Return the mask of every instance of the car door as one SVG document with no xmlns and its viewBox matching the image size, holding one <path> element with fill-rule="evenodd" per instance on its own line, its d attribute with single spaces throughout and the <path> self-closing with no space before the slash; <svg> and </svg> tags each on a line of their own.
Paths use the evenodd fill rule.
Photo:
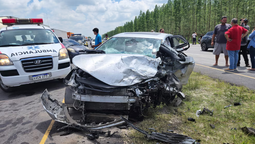
<svg viewBox="0 0 255 144">
<path fill-rule="evenodd" d="M 188 41 L 183 37 L 179 35 L 174 35 L 169 37 L 170 43 L 172 48 L 176 49 L 179 53 L 179 51 L 184 51 L 188 49 L 189 49 L 190 45 Z"/>
</svg>

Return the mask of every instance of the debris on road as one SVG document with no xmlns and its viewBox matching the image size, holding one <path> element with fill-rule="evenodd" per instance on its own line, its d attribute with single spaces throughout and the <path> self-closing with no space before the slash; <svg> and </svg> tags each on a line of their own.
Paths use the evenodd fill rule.
<svg viewBox="0 0 255 144">
<path fill-rule="evenodd" d="M 242 104 L 240 102 L 236 102 L 235 101 L 234 106 L 238 106 Z"/>
<path fill-rule="evenodd" d="M 255 129 L 254 128 L 250 128 L 245 127 L 241 128 L 243 132 L 247 134 L 247 135 L 251 135 L 255 136 Z"/>
<path fill-rule="evenodd" d="M 199 115 L 208 114 L 211 116 L 213 116 L 213 110 L 210 110 L 206 108 L 204 108 L 203 111 L 199 110 L 196 112 L 196 116 L 199 117 Z"/>
<path fill-rule="evenodd" d="M 224 109 L 225 109 L 232 106 L 233 105 L 227 105 L 229 106 L 225 106 Z"/>
<path fill-rule="evenodd" d="M 122 121 L 123 120 L 130 126 L 139 132 L 143 134 L 150 140 L 156 140 L 167 143 L 178 143 L 193 144 L 197 141 L 187 136 L 174 133 L 169 133 L 165 132 L 161 133 L 155 132 L 151 132 L 150 134 L 146 131 L 143 130 L 135 126 L 129 121 L 126 119 L 122 117 Z"/>
<path fill-rule="evenodd" d="M 215 129 L 215 125 L 211 124 L 210 123 L 210 127 L 213 129 Z"/>
<path fill-rule="evenodd" d="M 193 118 L 188 118 L 188 121 L 196 122 L 197 121 Z"/>
</svg>

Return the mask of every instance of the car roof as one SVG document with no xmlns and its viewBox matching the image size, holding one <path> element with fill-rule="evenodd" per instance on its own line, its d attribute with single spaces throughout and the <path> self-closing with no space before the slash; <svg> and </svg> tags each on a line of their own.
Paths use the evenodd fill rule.
<svg viewBox="0 0 255 144">
<path fill-rule="evenodd" d="M 6 30 L 21 29 L 50 29 L 50 28 L 44 25 L 32 24 L 23 24 L 25 25 L 21 24 L 23 25 L 19 24 L 21 25 L 16 25 L 8 26 L 4 28 L 1 29 L 2 32 L 2 30 Z"/>
<path fill-rule="evenodd" d="M 174 36 L 171 34 L 164 33 L 152 32 L 123 32 L 125 33 L 121 33 L 113 36 L 114 37 L 132 37 L 145 38 L 149 38 L 160 39 L 164 39 L 169 36 Z"/>
</svg>

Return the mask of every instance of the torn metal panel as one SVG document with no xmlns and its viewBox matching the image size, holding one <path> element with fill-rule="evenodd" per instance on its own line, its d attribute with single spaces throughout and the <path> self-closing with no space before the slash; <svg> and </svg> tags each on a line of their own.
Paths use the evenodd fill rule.
<svg viewBox="0 0 255 144">
<path fill-rule="evenodd" d="M 161 62 L 160 58 L 156 59 L 141 55 L 116 54 L 109 54 L 105 55 L 101 54 L 94 54 L 92 55 L 80 55 L 73 58 L 73 64 L 94 77 L 103 82 L 109 85 L 116 86 L 128 86 L 133 85 L 142 81 L 143 80 L 148 79 L 154 77 L 157 73 L 157 68 L 160 62 Z"/>
<path fill-rule="evenodd" d="M 83 125 L 73 120 L 69 114 L 68 109 L 63 103 L 62 105 L 56 100 L 52 100 L 47 90 L 45 90 L 42 95 L 41 98 L 43 105 L 43 107 L 53 120 L 63 123 L 67 124 L 71 127 L 79 127 L 90 130 L 97 130 L 112 127 L 120 125 L 126 122 L 121 119 L 122 118 L 116 119 L 114 121 L 105 123 L 103 125 L 102 123 L 96 124 L 92 123 Z"/>
<path fill-rule="evenodd" d="M 180 63 L 187 65 L 184 68 L 176 70 L 175 74 L 178 78 L 181 84 L 184 85 L 188 83 L 188 80 L 195 66 L 195 62 L 193 58 L 191 57 L 187 57 L 185 61 L 185 62 L 180 61 Z"/>
</svg>

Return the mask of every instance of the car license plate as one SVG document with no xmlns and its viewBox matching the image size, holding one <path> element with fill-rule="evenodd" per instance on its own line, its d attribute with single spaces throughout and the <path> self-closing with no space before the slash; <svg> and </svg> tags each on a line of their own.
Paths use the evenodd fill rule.
<svg viewBox="0 0 255 144">
<path fill-rule="evenodd" d="M 44 74 L 34 75 L 30 76 L 30 79 L 34 80 L 38 80 L 45 79 L 51 77 L 51 74 L 50 73 L 46 73 Z"/>
</svg>

